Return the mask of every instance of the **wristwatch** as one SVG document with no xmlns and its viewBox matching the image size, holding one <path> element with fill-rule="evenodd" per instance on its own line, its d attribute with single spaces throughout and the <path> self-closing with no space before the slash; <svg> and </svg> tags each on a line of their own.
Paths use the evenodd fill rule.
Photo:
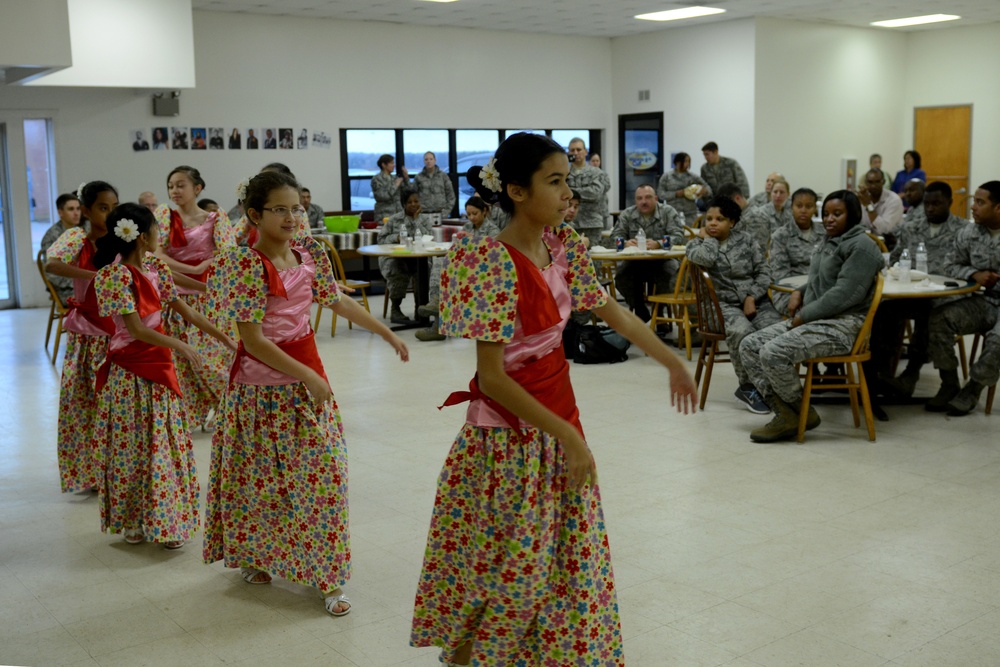
<svg viewBox="0 0 1000 667">
<path fill-rule="evenodd" d="M 876 208 L 876 207 L 873 203 L 869 203 L 866 207 L 867 211 L 870 212 L 875 212 Z"/>
</svg>

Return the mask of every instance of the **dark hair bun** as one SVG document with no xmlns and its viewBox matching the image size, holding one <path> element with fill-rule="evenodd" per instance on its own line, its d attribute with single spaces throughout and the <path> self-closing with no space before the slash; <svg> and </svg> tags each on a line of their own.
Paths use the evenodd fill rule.
<svg viewBox="0 0 1000 667">
<path fill-rule="evenodd" d="M 476 192 L 486 203 L 493 204 L 498 203 L 500 196 L 500 192 L 495 192 L 491 190 L 484 185 L 480 174 L 483 168 L 482 166 L 476 165 L 470 168 L 466 175 L 468 183 L 473 186 Z"/>
</svg>

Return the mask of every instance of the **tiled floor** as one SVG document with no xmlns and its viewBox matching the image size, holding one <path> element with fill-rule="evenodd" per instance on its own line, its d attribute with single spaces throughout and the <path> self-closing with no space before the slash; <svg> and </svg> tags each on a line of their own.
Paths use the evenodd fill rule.
<svg viewBox="0 0 1000 667">
<path fill-rule="evenodd" d="M 630 666 L 953 665 L 1000 666 L 1000 448 L 995 430 L 1000 414 L 952 419 L 925 413 L 917 407 L 889 408 L 893 421 L 879 424 L 876 444 L 852 426 L 846 405 L 820 405 L 824 423 L 804 445 L 752 445 L 746 432 L 765 419 L 741 409 L 732 398 L 733 378 L 729 365 L 719 366 L 705 413 L 682 417 L 669 408 L 666 373 L 635 351 L 627 363 L 611 366 L 573 366 L 572 373 L 589 441 L 598 459 Z M 152 545 L 132 547 L 99 531 L 96 498 L 88 494 L 60 495 L 55 454 L 58 376 L 40 348 L 46 310 L 0 311 L 0 369 L 6 379 L 0 395 L 0 663 L 23 665 L 326 665 L 331 666 L 436 665 L 438 652 L 407 647 L 409 616 L 439 467 L 464 415 L 462 408 L 435 409 L 449 391 L 465 387 L 473 370 L 474 348 L 470 342 L 411 343 L 412 363 L 401 365 L 379 338 L 340 322 L 336 339 L 321 330 L 319 346 L 345 419 L 350 457 L 354 577 L 347 588 L 355 607 L 347 618 L 328 617 L 312 590 L 278 581 L 269 586 L 247 586 L 235 572 L 201 563 L 199 542 L 172 553 Z M 198 431 L 195 446 L 204 492 L 211 436 Z M 935 386 L 929 375 L 917 391 L 930 394 Z"/>
</svg>

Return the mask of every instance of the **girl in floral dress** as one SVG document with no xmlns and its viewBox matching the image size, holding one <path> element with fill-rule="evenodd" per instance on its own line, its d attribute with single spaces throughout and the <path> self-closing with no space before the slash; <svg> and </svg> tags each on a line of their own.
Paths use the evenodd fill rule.
<svg viewBox="0 0 1000 667">
<path fill-rule="evenodd" d="M 250 179 L 239 196 L 259 238 L 253 248 L 236 247 L 222 254 L 209 284 L 210 305 L 220 318 L 237 324 L 241 342 L 220 410 L 219 424 L 214 435 L 203 556 L 208 563 L 222 559 L 227 567 L 241 567 L 243 579 L 250 584 L 266 584 L 275 576 L 317 588 L 324 597 L 326 611 L 338 617 L 347 614 L 352 606 L 341 588 L 351 575 L 347 495 L 347 460 L 341 418 L 317 351 L 309 313 L 313 300 L 383 337 L 406 362 L 409 351 L 398 337 L 351 299 L 341 299 L 328 256 L 313 238 L 297 234 L 304 211 L 294 177 L 268 170 Z"/>
<path fill-rule="evenodd" d="M 109 337 L 114 325 L 109 320 L 98 315 L 92 290 L 87 300 L 88 288 L 96 272 L 93 260 L 96 249 L 95 241 L 106 234 L 105 219 L 118 204 L 117 190 L 104 181 L 93 181 L 81 185 L 77 194 L 81 201 L 82 213 L 89 222 L 89 230 L 83 225 L 69 229 L 54 242 L 47 252 L 46 271 L 73 279 L 74 296 L 69 300 L 70 311 L 63 320 L 68 335 L 60 386 L 57 451 L 62 492 L 96 491 L 98 475 L 94 431 L 97 402 L 93 389 L 97 370 L 104 361 Z"/>
<path fill-rule="evenodd" d="M 199 355 L 191 345 L 163 333 L 162 309 L 165 305 L 234 351 L 236 343 L 178 297 L 169 268 L 152 253 L 157 247 L 160 233 L 152 213 L 142 205 L 126 203 L 114 210 L 107 220 L 108 233 L 98 241 L 94 264 L 99 269 L 93 283 L 100 315 L 112 317 L 114 328 L 106 359 L 98 372 L 96 383 L 98 410 L 95 432 L 101 465 L 98 482 L 102 531 L 124 532 L 126 542 L 137 545 L 145 540 L 165 543 L 170 550 L 181 547 L 198 525 L 198 486 L 193 453 L 171 350 L 198 368 Z"/>
<path fill-rule="evenodd" d="M 176 208 L 172 209 L 163 204 L 155 212 L 162 242 L 157 254 L 175 274 L 184 275 L 204 284 L 215 256 L 223 248 L 234 244 L 232 227 L 224 212 L 209 213 L 197 206 L 197 198 L 206 185 L 199 171 L 191 166 L 179 166 L 169 173 L 167 183 L 168 193 Z M 232 355 L 225 347 L 171 310 L 165 309 L 165 332 L 193 346 L 199 353 L 203 363 L 196 369 L 184 357 L 177 359 L 177 371 L 187 410 L 189 426 L 203 425 L 209 422 L 209 413 L 216 408 L 225 386 Z M 178 284 L 178 292 L 197 310 L 205 312 L 204 288 L 192 289 Z"/>
<path fill-rule="evenodd" d="M 513 218 L 496 238 L 460 238 L 453 246 L 442 284 L 441 329 L 446 335 L 476 339 L 477 371 L 468 391 L 452 394 L 444 405 L 471 401 L 465 420 L 441 473 L 413 615 L 411 645 L 443 647 L 441 661 L 456 665 L 542 665 L 618 666 L 625 665 L 614 581 L 594 461 L 583 435 L 560 336 L 572 310 L 592 310 L 670 371 L 671 402 L 686 413 L 695 409 L 695 387 L 681 362 L 638 318 L 605 297 L 580 237 L 563 220 L 572 193 L 565 181 L 570 169 L 563 148 L 544 136 L 522 133 L 508 137 L 485 168 L 470 168 L 467 179 L 487 201 L 497 201 Z"/>
</svg>

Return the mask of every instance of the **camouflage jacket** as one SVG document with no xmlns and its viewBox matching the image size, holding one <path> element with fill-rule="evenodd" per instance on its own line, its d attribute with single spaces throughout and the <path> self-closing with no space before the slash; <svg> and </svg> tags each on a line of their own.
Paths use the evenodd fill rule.
<svg viewBox="0 0 1000 667">
<path fill-rule="evenodd" d="M 379 229 L 377 239 L 379 244 L 396 244 L 400 242 L 400 230 L 405 224 L 409 238 L 414 238 L 418 230 L 421 235 L 433 235 L 433 222 L 429 216 L 421 214 L 416 218 L 410 218 L 402 211 L 389 217 L 388 221 Z"/>
<path fill-rule="evenodd" d="M 960 231 L 970 225 L 965 221 L 951 213 L 948 218 L 938 229 L 935 235 L 931 235 L 932 227 L 925 216 L 921 216 L 911 221 L 904 222 L 897 232 L 897 243 L 890 256 L 890 260 L 893 264 L 898 261 L 903 249 L 908 248 L 911 258 L 915 263 L 917 246 L 920 242 L 924 242 L 928 257 L 928 269 L 930 273 L 940 275 L 948 275 L 948 257 L 954 248 L 955 240 Z"/>
<path fill-rule="evenodd" d="M 376 202 L 374 208 L 374 215 L 375 221 L 381 224 L 385 219 L 401 211 L 402 207 L 399 198 L 399 187 L 395 185 L 395 175 L 381 172 L 372 178 L 371 185 L 373 196 Z"/>
<path fill-rule="evenodd" d="M 425 212 L 432 213 L 441 213 L 446 217 L 451 214 L 456 202 L 456 194 L 449 175 L 442 171 L 436 165 L 433 171 L 429 172 L 425 169 L 419 172 L 414 178 L 414 184 L 420 196 L 421 204 Z"/>
<path fill-rule="evenodd" d="M 803 275 L 808 274 L 811 259 L 816 249 L 825 237 L 825 230 L 822 224 L 818 222 L 814 222 L 810 230 L 804 232 L 793 222 L 785 224 L 774 231 L 771 237 L 768 261 L 773 281 L 778 282 L 790 276 Z"/>
<path fill-rule="evenodd" d="M 612 238 L 634 239 L 639 229 L 644 229 L 647 240 L 662 242 L 664 235 L 670 235 L 671 245 L 683 245 L 686 241 L 683 231 L 683 216 L 668 204 L 659 203 L 651 216 L 647 219 L 640 213 L 636 206 L 631 206 L 621 213 L 612 232 Z"/>
<path fill-rule="evenodd" d="M 687 242 L 686 253 L 690 262 L 706 269 L 714 281 L 719 301 L 742 308 L 746 297 L 751 296 L 758 302 L 765 298 L 772 282 L 769 268 L 764 258 L 764 254 L 752 235 L 735 227 L 727 239 L 720 243 L 716 238 L 699 236 Z"/>
<path fill-rule="evenodd" d="M 766 253 L 769 247 L 771 235 L 778 229 L 787 224 L 795 225 L 791 211 L 791 205 L 787 202 L 779 213 L 770 201 L 767 205 L 745 209 L 738 224 L 745 231 L 752 233 L 760 246 Z"/>
<path fill-rule="evenodd" d="M 983 270 L 1000 271 L 1000 236 L 992 236 L 986 228 L 979 224 L 966 224 L 956 235 L 952 252 L 949 255 L 945 269 L 945 274 L 953 277 L 969 280 L 974 273 Z M 985 291 L 985 295 L 995 301 L 1000 299 L 1000 282 Z"/>
<path fill-rule="evenodd" d="M 705 186 L 706 190 L 701 197 L 706 200 L 712 196 L 711 187 L 699 176 L 689 171 L 682 173 L 671 171 L 662 175 L 657 186 L 657 195 L 661 202 L 671 205 L 684 216 L 684 224 L 691 226 L 695 224 L 698 214 L 697 206 L 695 201 L 682 196 L 678 197 L 676 193 L 695 183 Z"/>
<path fill-rule="evenodd" d="M 582 229 L 603 228 L 608 214 L 607 195 L 611 187 L 609 176 L 601 169 L 587 165 L 579 169 L 572 168 L 567 178 L 567 184 L 574 190 L 580 194 L 581 200 L 579 210 L 572 226 L 578 230 Z"/>
<path fill-rule="evenodd" d="M 703 164 L 701 168 L 701 176 L 710 186 L 714 192 L 718 192 L 721 186 L 727 183 L 735 183 L 740 189 L 745 198 L 750 198 L 750 192 L 748 180 L 742 168 L 737 161 L 731 158 L 720 156 L 718 164 L 714 165 Z"/>
</svg>

